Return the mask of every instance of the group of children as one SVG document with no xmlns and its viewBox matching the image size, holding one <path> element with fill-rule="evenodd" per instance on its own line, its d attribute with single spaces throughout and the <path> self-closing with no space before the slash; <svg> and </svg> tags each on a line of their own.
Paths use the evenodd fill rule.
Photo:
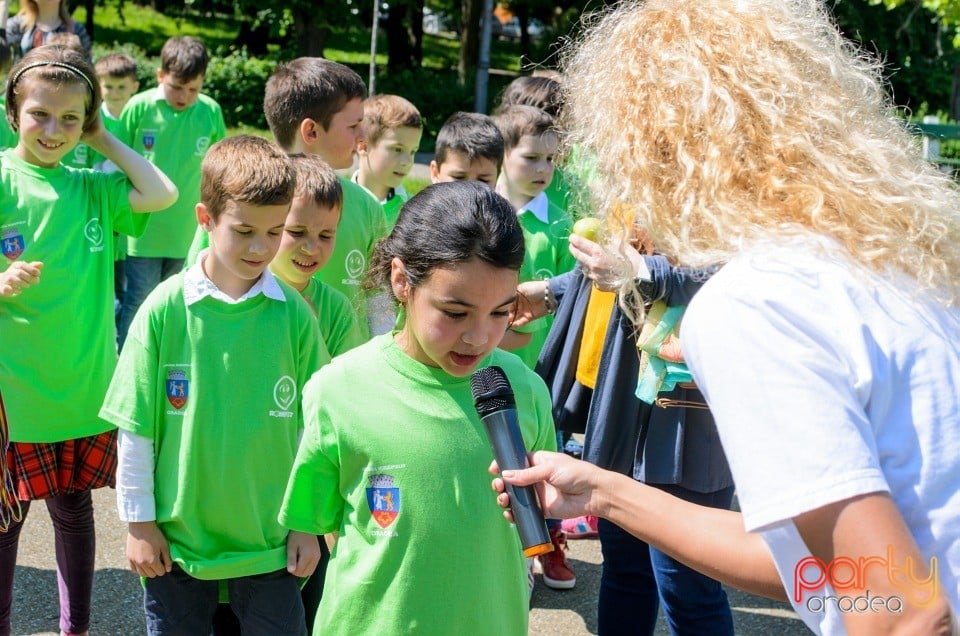
<svg viewBox="0 0 960 636">
<path fill-rule="evenodd" d="M 164 45 L 156 87 L 139 93 L 134 60 L 122 55 L 107 55 L 92 66 L 82 49 L 59 45 L 34 46 L 12 67 L 5 92 L 10 147 L 0 154 L 0 231 L 5 265 L 0 275 L 0 383 L 12 441 L 5 457 L 23 513 L 0 536 L 0 636 L 9 634 L 18 537 L 31 500 L 44 499 L 55 525 L 62 633 L 83 634 L 89 629 L 94 537 L 91 489 L 116 485 L 120 518 L 128 523 L 127 558 L 143 580 L 149 633 L 230 633 L 215 617 L 228 605 L 243 634 L 304 634 L 315 624 L 326 632 L 386 631 L 524 633 L 530 591 L 519 541 L 490 496 L 486 470 L 492 455 L 471 400 L 469 377 L 478 367 L 502 366 L 515 389 L 523 438 L 529 450 L 557 448 L 549 395 L 533 368 L 549 321 L 524 333 L 509 330 L 519 281 L 552 277 L 574 266 L 565 242 L 573 224 L 560 196 L 547 198 L 558 142 L 553 116 L 531 105 L 504 105 L 495 116 L 454 113 L 439 132 L 429 187 L 411 199 L 404 187 L 424 126 L 415 105 L 395 95 L 372 96 L 352 69 L 320 58 L 300 58 L 279 66 L 267 83 L 263 107 L 275 143 L 245 134 L 227 138 L 220 107 L 201 92 L 208 58 L 200 40 L 177 36 Z M 548 579 L 572 588 L 558 524 L 552 523 L 557 562 L 568 574 Z M 83 143 L 90 165 L 79 169 L 65 165 Z M 320 600 L 328 543 L 332 546 L 326 595 Z M 360 166 L 351 179 L 334 172 L 351 168 L 356 154 Z"/>
</svg>

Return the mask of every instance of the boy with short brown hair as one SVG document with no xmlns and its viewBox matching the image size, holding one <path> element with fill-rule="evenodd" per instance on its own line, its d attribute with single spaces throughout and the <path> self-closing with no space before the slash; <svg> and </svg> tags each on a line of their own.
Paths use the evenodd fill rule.
<svg viewBox="0 0 960 636">
<path fill-rule="evenodd" d="M 409 173 L 414 163 L 415 155 L 419 148 L 423 130 L 421 114 L 411 102 L 397 95 L 381 94 L 369 98 L 365 101 L 361 138 L 358 142 L 359 168 L 353 176 L 354 181 L 365 188 L 383 207 L 389 228 L 393 226 L 403 204 L 409 197 L 401 183 Z"/>
</svg>

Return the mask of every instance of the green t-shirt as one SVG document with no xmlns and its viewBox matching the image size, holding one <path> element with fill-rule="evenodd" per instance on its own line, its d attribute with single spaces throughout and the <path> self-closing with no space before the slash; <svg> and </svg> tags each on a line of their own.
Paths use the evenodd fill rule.
<svg viewBox="0 0 960 636">
<path fill-rule="evenodd" d="M 14 260 L 45 263 L 38 283 L 15 296 L 0 299 L 0 388 L 7 411 L 11 440 L 21 442 L 55 442 L 97 434 L 113 428 L 96 416 L 116 363 L 114 312 L 114 231 L 132 234 L 143 231 L 148 215 L 132 214 L 129 202 L 130 184 L 123 173 L 108 174 L 64 167 L 42 168 L 23 162 L 12 149 L 0 152 L 0 179 L 3 193 L 0 197 L 0 271 L 5 271 Z"/>
<path fill-rule="evenodd" d="M 391 195 L 385 200 L 381 202 L 384 212 L 387 224 L 388 230 L 392 230 L 393 226 L 395 225 L 403 205 L 410 197 L 401 185 L 397 188 L 392 190 Z"/>
<path fill-rule="evenodd" d="M 119 139 L 123 140 L 125 136 L 122 132 L 122 121 L 118 118 L 114 118 L 110 113 L 105 103 L 103 103 L 101 109 L 101 121 L 105 129 Z M 104 164 L 106 158 L 101 154 L 91 149 L 91 153 L 90 166 L 95 169 L 109 172 L 118 169 L 112 163 L 108 169 Z"/>
<path fill-rule="evenodd" d="M 369 260 L 376 242 L 387 234 L 386 223 L 382 207 L 364 188 L 346 178 L 340 177 L 343 194 L 342 214 L 337 230 L 335 247 L 328 263 L 316 273 L 315 277 L 346 295 L 356 310 L 358 322 L 366 340 L 370 336 L 366 318 L 366 304 L 367 294 L 362 291 L 361 286 L 369 265 Z"/>
<path fill-rule="evenodd" d="M 179 189 L 179 197 L 174 204 L 154 216 L 142 237 L 128 242 L 128 254 L 132 256 L 185 258 L 196 228 L 195 206 L 200 199 L 201 162 L 209 147 L 226 136 L 225 125 L 220 106 L 206 95 L 200 95 L 195 103 L 183 111 L 176 111 L 165 101 L 161 88 L 152 88 L 131 98 L 121 115 L 122 126 L 118 136 L 125 143 L 163 171 Z"/>
<path fill-rule="evenodd" d="M 521 213 L 518 217 L 523 231 L 525 242 L 525 255 L 519 278 L 521 282 L 548 279 L 571 270 L 576 266 L 576 260 L 568 250 L 568 238 L 572 230 L 572 221 L 568 214 L 548 201 L 546 224 L 529 210 Z M 534 369 L 553 322 L 553 316 L 549 315 L 535 321 L 517 331 L 533 332 L 532 341 L 525 346 L 513 351 L 532 369 Z"/>
<path fill-rule="evenodd" d="M 84 143 L 78 143 L 73 150 L 65 155 L 60 164 L 75 168 L 92 168 L 94 164 L 94 157 L 98 154 Z"/>
<path fill-rule="evenodd" d="M 276 520 L 296 452 L 302 421 L 299 395 L 309 376 L 330 358 L 318 334 L 312 312 L 296 291 L 279 281 L 287 301 L 273 300 L 262 294 L 233 305 L 208 296 L 187 306 L 184 297 L 184 271 L 159 285 L 136 314 L 100 413 L 101 417 L 127 431 L 153 440 L 155 452 L 154 491 L 157 524 L 169 543 L 172 558 L 192 577 L 207 580 L 229 578 L 272 572 L 286 567 L 286 530 Z"/>
<path fill-rule="evenodd" d="M 331 356 L 335 357 L 361 344 L 367 339 L 358 324 L 355 311 L 347 297 L 332 287 L 314 278 L 309 281 L 302 294 L 315 313 L 319 324 L 320 333 L 324 340 Z"/>
<path fill-rule="evenodd" d="M 0 111 L 3 115 L 3 120 L 0 124 L 0 149 L 8 148 L 12 148 L 16 146 L 18 142 L 18 134 L 11 129 L 9 123 L 6 118 L 5 97 L 0 94 Z"/>
<path fill-rule="evenodd" d="M 471 398 L 470 377 L 458 378 L 409 358 L 395 343 L 392 334 L 384 334 L 337 358 L 315 375 L 304 389 L 304 435 L 279 519 L 287 528 L 320 534 L 335 531 L 340 533 L 326 573 L 325 590 L 313 632 L 319 634 L 445 634 L 527 634 L 528 609 L 526 570 L 516 529 L 506 522 L 491 490 L 487 469 L 494 456 Z M 528 450 L 556 448 L 549 393 L 542 380 L 513 355 L 496 349 L 483 363 L 503 367 L 516 394 L 518 419 Z"/>
</svg>

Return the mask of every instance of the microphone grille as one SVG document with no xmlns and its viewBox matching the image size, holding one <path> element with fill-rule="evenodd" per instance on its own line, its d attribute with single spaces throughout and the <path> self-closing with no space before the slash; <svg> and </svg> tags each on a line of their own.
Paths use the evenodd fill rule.
<svg viewBox="0 0 960 636">
<path fill-rule="evenodd" d="M 515 408 L 515 401 L 514 394 L 504 371 L 499 366 L 489 366 L 478 370 L 471 376 L 471 391 L 478 414 L 482 417 L 499 410 L 510 408 Z"/>
</svg>

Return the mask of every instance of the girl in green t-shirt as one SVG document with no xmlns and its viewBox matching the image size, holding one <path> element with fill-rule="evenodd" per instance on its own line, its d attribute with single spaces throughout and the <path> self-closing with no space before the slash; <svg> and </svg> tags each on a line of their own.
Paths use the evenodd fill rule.
<svg viewBox="0 0 960 636">
<path fill-rule="evenodd" d="M 528 603 L 525 563 L 517 532 L 503 518 L 489 493 L 488 466 L 494 457 L 472 399 L 470 377 L 478 367 L 496 365 L 505 371 L 516 394 L 519 426 L 527 449 L 556 448 L 549 395 L 541 379 L 516 356 L 497 348 L 510 323 L 517 296 L 518 273 L 524 257 L 523 231 L 509 202 L 476 181 L 433 184 L 405 203 L 392 233 L 378 244 L 371 260 L 368 284 L 389 290 L 401 308 L 400 329 L 376 338 L 339 356 L 313 376 L 303 390 L 304 434 L 279 518 L 284 527 L 319 534 L 337 533 L 314 630 L 317 634 L 442 634 L 526 634 Z"/>
<path fill-rule="evenodd" d="M 10 445 L 2 450 L 11 479 L 2 486 L 11 486 L 21 513 L 0 535 L 0 633 L 9 633 L 18 538 L 31 500 L 44 499 L 54 526 L 60 594 L 60 631 L 69 634 L 84 634 L 89 627 L 95 537 L 90 490 L 114 483 L 116 433 L 97 413 L 116 362 L 113 316 L 113 230 L 127 234 L 142 232 L 147 217 L 132 213 L 165 209 L 176 197 L 176 189 L 161 173 L 104 129 L 100 121 L 101 92 L 94 70 L 82 52 L 59 46 L 44 46 L 31 50 L 12 70 L 6 90 L 6 115 L 12 129 L 20 134 L 16 146 L 0 153 L 0 326 L 0 386 L 7 410 Z M 82 141 L 112 161 L 122 170 L 112 175 L 63 167 L 60 162 Z"/>
</svg>

